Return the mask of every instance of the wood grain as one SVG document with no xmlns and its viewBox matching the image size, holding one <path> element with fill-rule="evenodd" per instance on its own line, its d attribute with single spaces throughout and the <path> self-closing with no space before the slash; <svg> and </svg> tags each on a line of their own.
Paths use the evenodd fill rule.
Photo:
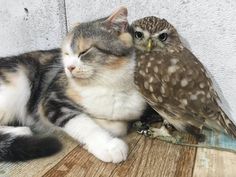
<svg viewBox="0 0 236 177">
<path fill-rule="evenodd" d="M 31 161 L 14 163 L 7 163 L 1 162 L 0 165 L 0 176 L 3 177 L 39 177 L 43 175 L 52 168 L 71 151 L 77 146 L 78 146 L 78 142 L 76 142 L 70 137 L 62 132 L 57 132 L 59 133 L 55 133 L 60 140 L 63 144 L 63 150 L 57 154 L 50 157 L 32 160 Z"/>
<path fill-rule="evenodd" d="M 235 177 L 236 175 L 236 153 L 226 152 L 210 149 L 205 149 L 199 148 L 197 151 L 195 165 L 193 175 L 193 177 Z"/>
<path fill-rule="evenodd" d="M 106 177 L 121 177 L 125 176 L 134 177 L 185 177 L 192 176 L 192 172 L 194 164 L 196 149 L 191 147 L 185 147 L 166 143 L 155 139 L 155 140 L 143 137 L 135 133 L 132 133 L 128 136 L 127 141 L 130 147 L 130 153 L 128 159 L 124 162 L 120 164 L 103 163 L 90 154 L 85 150 L 79 147 L 76 148 L 72 151 L 53 168 L 44 175 L 44 177 L 78 177 L 82 176 L 89 177 L 93 177 L 97 176 Z M 191 137 L 188 141 L 192 142 Z"/>
</svg>

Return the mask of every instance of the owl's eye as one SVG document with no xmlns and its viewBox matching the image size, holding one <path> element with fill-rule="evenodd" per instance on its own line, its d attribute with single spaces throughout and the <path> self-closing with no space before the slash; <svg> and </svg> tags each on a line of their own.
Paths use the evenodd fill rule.
<svg viewBox="0 0 236 177">
<path fill-rule="evenodd" d="M 134 35 L 135 35 L 135 38 L 140 39 L 142 39 L 144 35 L 143 34 L 142 32 L 138 31 L 136 31 Z"/>
<path fill-rule="evenodd" d="M 163 42 L 167 40 L 168 36 L 168 34 L 167 33 L 163 33 L 159 35 L 158 38 L 159 40 Z"/>
</svg>

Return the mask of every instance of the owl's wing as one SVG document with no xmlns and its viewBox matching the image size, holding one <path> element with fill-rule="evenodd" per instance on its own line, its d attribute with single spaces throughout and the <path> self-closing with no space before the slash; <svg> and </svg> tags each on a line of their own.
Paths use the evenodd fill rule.
<svg viewBox="0 0 236 177">
<path fill-rule="evenodd" d="M 152 52 L 144 55 L 142 54 L 138 54 L 139 57 L 137 66 L 138 70 L 135 76 L 135 82 L 139 87 L 141 92 L 144 96 L 149 104 L 163 117 L 165 118 L 179 130 L 192 131 L 196 132 L 204 126 L 217 130 L 224 129 L 230 134 L 233 134 L 232 126 L 235 127 L 234 125 L 222 110 L 220 106 L 218 105 L 216 100 L 220 100 L 213 86 L 213 84 L 204 67 L 198 59 L 187 49 L 184 49 L 180 52 L 165 53 L 157 52 Z M 225 121 L 226 119 L 228 123 L 226 125 Z"/>
<path fill-rule="evenodd" d="M 145 98 L 148 104 L 166 120 L 176 128 L 177 130 L 182 131 L 188 132 L 192 134 L 200 141 L 204 141 L 204 136 L 202 136 L 201 131 L 202 127 L 204 123 L 204 119 L 200 117 L 193 113 L 193 114 L 186 113 L 186 110 L 170 105 L 164 104 L 166 105 L 159 105 L 150 100 L 152 99 L 148 98 Z"/>
<path fill-rule="evenodd" d="M 236 138 L 236 127 L 234 123 L 226 113 L 223 108 L 221 99 L 218 94 L 216 90 L 216 88 L 212 80 L 210 75 L 206 69 L 200 61 L 187 49 L 185 49 L 183 54 L 188 57 L 187 58 L 183 57 L 186 61 L 192 58 L 195 64 L 191 68 L 187 67 L 187 69 L 195 68 L 194 69 L 195 73 L 198 73 L 198 77 L 193 87 L 197 88 L 196 87 L 198 86 L 199 91 L 203 91 L 202 93 L 204 96 L 199 100 L 199 98 L 196 103 L 200 104 L 199 105 L 197 111 L 199 111 L 205 120 L 204 125 L 205 126 L 209 128 L 221 131 L 223 130 L 223 131 Z M 187 62 L 183 64 L 185 64 L 188 62 L 184 61 Z"/>
</svg>

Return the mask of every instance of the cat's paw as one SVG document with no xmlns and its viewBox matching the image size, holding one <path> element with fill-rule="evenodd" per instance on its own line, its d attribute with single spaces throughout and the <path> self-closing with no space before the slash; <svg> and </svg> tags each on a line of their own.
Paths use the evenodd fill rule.
<svg viewBox="0 0 236 177">
<path fill-rule="evenodd" d="M 120 139 L 116 138 L 113 138 L 105 144 L 103 145 L 98 146 L 88 147 L 89 152 L 90 152 L 99 159 L 105 162 L 107 162 L 118 163 L 123 161 L 126 160 L 128 153 L 128 146 L 125 142 Z"/>
<path fill-rule="evenodd" d="M 128 145 L 123 141 L 117 138 L 113 138 L 115 139 L 112 139 L 109 143 L 108 147 L 109 153 L 112 158 L 112 162 L 114 163 L 118 163 L 127 159 L 128 151 Z"/>
</svg>

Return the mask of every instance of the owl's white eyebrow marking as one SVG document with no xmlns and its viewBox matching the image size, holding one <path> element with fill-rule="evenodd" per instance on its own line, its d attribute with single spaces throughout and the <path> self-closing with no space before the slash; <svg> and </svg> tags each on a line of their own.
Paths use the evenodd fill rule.
<svg viewBox="0 0 236 177">
<path fill-rule="evenodd" d="M 158 73 L 158 67 L 156 65 L 154 68 L 154 72 L 157 73 Z"/>
<path fill-rule="evenodd" d="M 181 80 L 181 86 L 184 87 L 188 85 L 188 83 L 187 78 L 186 80 L 185 78 Z"/>
<path fill-rule="evenodd" d="M 135 30 L 138 31 L 143 31 L 143 29 L 137 26 L 136 28 L 135 26 Z"/>
<path fill-rule="evenodd" d="M 167 29 L 165 29 L 161 31 L 157 33 L 156 32 L 153 36 L 152 34 L 152 37 L 156 37 L 161 34 L 164 33 L 165 33 L 169 34 L 169 30 Z"/>
<path fill-rule="evenodd" d="M 145 90 L 146 89 L 150 88 L 149 87 L 149 84 L 146 80 L 144 83 Z"/>
</svg>

